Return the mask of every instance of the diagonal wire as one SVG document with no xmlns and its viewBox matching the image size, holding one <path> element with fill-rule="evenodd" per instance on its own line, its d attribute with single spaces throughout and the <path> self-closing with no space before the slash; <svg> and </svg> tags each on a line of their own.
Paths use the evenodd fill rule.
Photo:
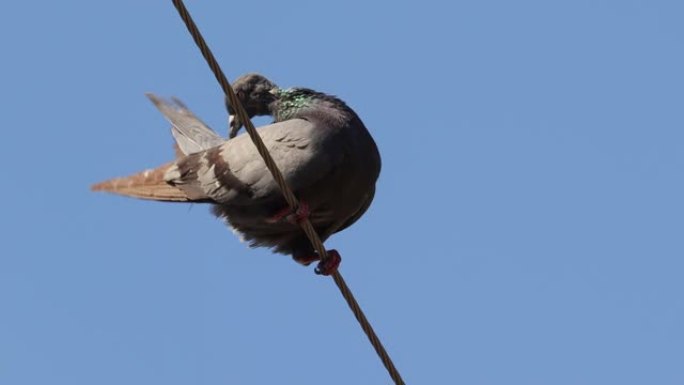
<svg viewBox="0 0 684 385">
<path fill-rule="evenodd" d="M 299 202 L 287 184 L 282 174 L 259 135 L 232 88 L 229 82 L 193 20 L 182 0 L 172 0 L 174 5 L 192 37 L 215 76 L 225 94 L 234 108 L 241 122 L 244 122 L 245 129 L 257 148 L 267 167 L 273 176 L 289 206 L 295 211 L 301 206 Z M 332 275 L 333 279 L 340 291 L 391 377 L 396 385 L 405 384 L 381 342 L 340 273 L 336 270 Z M 306 218 L 299 223 L 323 262 L 329 257 L 320 238 L 309 220 Z"/>
</svg>

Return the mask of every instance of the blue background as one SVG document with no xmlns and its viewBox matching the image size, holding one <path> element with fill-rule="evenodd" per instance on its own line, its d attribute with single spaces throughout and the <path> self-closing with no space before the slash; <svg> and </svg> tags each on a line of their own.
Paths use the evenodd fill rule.
<svg viewBox="0 0 684 385">
<path fill-rule="evenodd" d="M 488 1 L 458 2 L 189 2 L 188 6 L 230 79 L 249 71 L 263 72 L 283 87 L 306 86 L 338 95 L 356 109 L 379 143 L 384 164 L 374 205 L 358 224 L 327 242 L 343 253 L 342 271 L 408 384 L 684 384 L 684 183 L 681 176 L 684 165 L 684 6 L 679 1 Z M 226 115 L 219 87 L 169 1 L 27 1 L 5 3 L 0 28 L 0 108 L 2 112 L 0 306 L 0 384 L 378 384 L 391 382 L 332 281 L 266 250 L 249 250 L 202 207 L 140 201 L 89 192 L 89 184 L 161 164 L 173 157 L 168 124 L 142 94 L 148 91 L 180 97 L 202 118 L 225 135 Z"/>
</svg>

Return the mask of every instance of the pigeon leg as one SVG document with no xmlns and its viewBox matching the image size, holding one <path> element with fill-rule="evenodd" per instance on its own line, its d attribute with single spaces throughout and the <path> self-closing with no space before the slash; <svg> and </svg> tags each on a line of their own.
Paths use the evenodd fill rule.
<svg viewBox="0 0 684 385">
<path fill-rule="evenodd" d="M 315 269 L 315 273 L 321 275 L 332 275 L 337 269 L 341 262 L 341 256 L 336 250 L 332 249 L 327 251 L 329 257 L 324 261 L 320 261 Z M 313 251 L 305 253 L 295 253 L 292 258 L 297 262 L 305 266 L 307 266 L 316 261 L 320 260 L 318 253 Z"/>
<path fill-rule="evenodd" d="M 284 208 L 280 210 L 275 214 L 267 219 L 267 223 L 277 223 L 284 220 L 290 223 L 294 224 L 298 224 L 305 219 L 309 217 L 310 213 L 309 206 L 306 202 L 300 201 L 297 209 L 293 211 L 289 206 Z"/>
</svg>

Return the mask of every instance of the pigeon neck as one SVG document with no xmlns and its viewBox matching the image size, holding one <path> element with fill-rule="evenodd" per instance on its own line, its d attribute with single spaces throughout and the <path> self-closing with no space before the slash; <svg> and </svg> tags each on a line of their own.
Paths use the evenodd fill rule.
<svg viewBox="0 0 684 385">
<path fill-rule="evenodd" d="M 334 116 L 335 120 L 347 118 L 348 119 L 355 115 L 345 103 L 335 97 L 309 89 L 303 88 L 291 88 L 277 90 L 277 101 L 272 107 L 272 115 L 276 121 L 282 121 L 290 119 L 301 118 L 308 119 L 316 117 L 321 118 L 326 115 Z"/>
<path fill-rule="evenodd" d="M 273 116 L 279 121 L 296 118 L 299 113 L 311 106 L 314 102 L 312 98 L 312 94 L 302 89 L 291 88 L 289 89 L 282 89 L 278 90 L 278 101 L 274 107 Z"/>
</svg>

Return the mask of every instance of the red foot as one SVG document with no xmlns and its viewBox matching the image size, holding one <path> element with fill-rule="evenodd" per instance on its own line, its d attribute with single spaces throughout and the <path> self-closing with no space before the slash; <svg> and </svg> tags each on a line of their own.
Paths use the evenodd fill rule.
<svg viewBox="0 0 684 385">
<path fill-rule="evenodd" d="M 324 275 L 328 276 L 336 272 L 341 262 L 341 256 L 336 250 L 332 249 L 327 251 L 327 258 L 321 261 L 315 269 L 315 273 L 320 275 Z"/>
<path fill-rule="evenodd" d="M 325 261 L 320 261 L 318 265 L 315 269 L 315 273 L 321 275 L 330 275 L 334 273 L 338 268 L 341 262 L 341 256 L 336 250 L 332 249 L 327 251 L 328 257 Z M 320 260 L 319 255 L 316 253 L 304 256 L 300 256 L 292 257 L 295 261 L 305 266 L 307 266 L 316 261 Z"/>
<path fill-rule="evenodd" d="M 270 217 L 266 221 L 269 223 L 276 223 L 284 220 L 288 222 L 293 224 L 297 224 L 309 217 L 310 213 L 309 207 L 306 202 L 300 201 L 299 206 L 295 212 L 290 207 L 286 207 L 277 212 L 276 214 Z"/>
<path fill-rule="evenodd" d="M 293 257 L 293 258 L 296 262 L 301 264 L 305 266 L 307 266 L 314 262 L 319 260 L 320 259 L 317 254 L 313 254 Z"/>
</svg>

